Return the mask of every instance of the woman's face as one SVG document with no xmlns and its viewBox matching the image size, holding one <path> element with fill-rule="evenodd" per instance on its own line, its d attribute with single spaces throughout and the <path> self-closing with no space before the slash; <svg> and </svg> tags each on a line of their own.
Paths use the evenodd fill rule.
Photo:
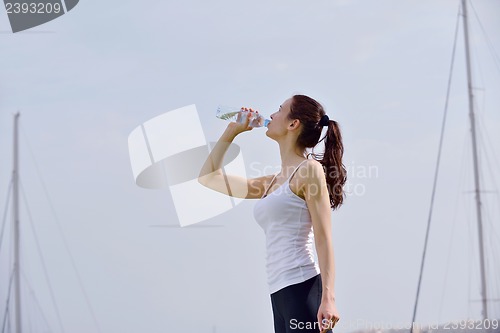
<svg viewBox="0 0 500 333">
<path fill-rule="evenodd" d="M 292 100 L 291 98 L 283 102 L 280 106 L 278 110 L 270 116 L 272 121 L 268 124 L 266 134 L 269 138 L 276 139 L 287 134 L 290 123 L 291 125 L 291 121 L 288 117 Z"/>
</svg>

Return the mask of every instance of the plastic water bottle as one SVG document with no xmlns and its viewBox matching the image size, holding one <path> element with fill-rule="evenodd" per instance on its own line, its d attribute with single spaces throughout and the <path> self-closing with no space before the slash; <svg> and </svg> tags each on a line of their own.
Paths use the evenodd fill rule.
<svg viewBox="0 0 500 333">
<path fill-rule="evenodd" d="M 233 122 L 244 123 L 249 112 L 246 108 L 242 108 L 223 106 L 219 106 L 217 109 L 216 117 L 225 120 Z M 257 112 L 252 112 L 249 124 L 250 127 L 267 127 L 271 119 L 267 119 Z"/>
</svg>

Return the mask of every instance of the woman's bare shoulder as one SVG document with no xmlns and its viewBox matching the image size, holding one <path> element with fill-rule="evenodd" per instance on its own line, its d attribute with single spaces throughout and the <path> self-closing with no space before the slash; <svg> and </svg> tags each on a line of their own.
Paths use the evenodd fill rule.
<svg viewBox="0 0 500 333">
<path fill-rule="evenodd" d="M 304 169 L 303 170 L 300 174 L 301 181 L 306 183 L 309 182 L 317 182 L 318 180 L 322 181 L 325 177 L 324 174 L 324 170 L 323 166 L 320 161 L 313 159 L 309 159 L 300 167 Z"/>
</svg>

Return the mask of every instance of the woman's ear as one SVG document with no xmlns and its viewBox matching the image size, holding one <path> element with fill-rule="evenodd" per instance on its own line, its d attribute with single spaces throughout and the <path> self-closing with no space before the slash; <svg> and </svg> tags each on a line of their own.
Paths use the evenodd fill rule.
<svg viewBox="0 0 500 333">
<path fill-rule="evenodd" d="M 300 121 L 299 119 L 295 119 L 290 122 L 289 129 L 295 129 L 299 127 L 300 125 Z"/>
</svg>

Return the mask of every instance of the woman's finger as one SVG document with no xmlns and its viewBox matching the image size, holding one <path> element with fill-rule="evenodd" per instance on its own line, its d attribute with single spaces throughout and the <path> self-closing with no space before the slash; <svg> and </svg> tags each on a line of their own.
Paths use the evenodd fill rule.
<svg viewBox="0 0 500 333">
<path fill-rule="evenodd" d="M 317 319 L 319 324 L 320 331 L 323 332 L 322 316 L 322 315 L 318 313 Z"/>
<path fill-rule="evenodd" d="M 245 124 L 248 128 L 248 126 L 250 122 L 251 116 L 252 118 L 251 112 L 247 112 L 245 122 Z"/>
</svg>

